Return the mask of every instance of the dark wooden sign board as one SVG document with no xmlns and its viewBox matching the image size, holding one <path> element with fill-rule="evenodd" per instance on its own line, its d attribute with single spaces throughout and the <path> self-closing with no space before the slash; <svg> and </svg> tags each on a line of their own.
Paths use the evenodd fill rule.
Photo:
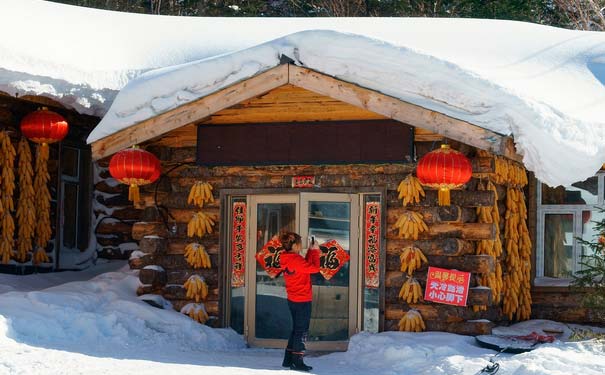
<svg viewBox="0 0 605 375">
<path fill-rule="evenodd" d="M 391 120 L 373 120 L 369 121 L 354 121 L 286 123 L 217 125 L 198 125 L 197 150 L 197 161 L 199 165 L 253 165 L 286 164 L 368 163 L 387 162 L 411 162 L 413 152 L 413 127 Z"/>
</svg>

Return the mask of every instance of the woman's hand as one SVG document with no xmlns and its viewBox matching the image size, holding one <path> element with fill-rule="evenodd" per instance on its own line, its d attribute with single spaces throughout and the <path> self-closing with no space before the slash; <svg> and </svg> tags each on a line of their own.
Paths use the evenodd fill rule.
<svg viewBox="0 0 605 375">
<path fill-rule="evenodd" d="M 319 245 L 317 241 L 316 241 L 311 245 L 310 249 L 312 249 L 319 250 L 319 248 L 320 250 Z"/>
</svg>

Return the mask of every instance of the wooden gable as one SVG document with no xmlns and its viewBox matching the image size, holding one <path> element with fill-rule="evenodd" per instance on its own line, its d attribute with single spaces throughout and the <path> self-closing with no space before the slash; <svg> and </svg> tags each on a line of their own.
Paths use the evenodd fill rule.
<svg viewBox="0 0 605 375">
<path fill-rule="evenodd" d="M 289 64 L 284 64 L 167 112 L 141 122 L 97 141 L 92 144 L 93 158 L 100 159 L 133 145 L 162 137 L 168 133 L 184 127 L 183 131 L 190 136 L 193 125 L 257 122 L 284 122 L 308 120 L 353 120 L 345 117 L 360 116 L 354 119 L 388 118 L 447 137 L 454 140 L 516 160 L 521 159 L 515 152 L 512 139 L 466 122 L 386 95 L 375 91 L 342 81 L 327 75 Z M 304 90 L 292 89 L 293 86 Z"/>
</svg>

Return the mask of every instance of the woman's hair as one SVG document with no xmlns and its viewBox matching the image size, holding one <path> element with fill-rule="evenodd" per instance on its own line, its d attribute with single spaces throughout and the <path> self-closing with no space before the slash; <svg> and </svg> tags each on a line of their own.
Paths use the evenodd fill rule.
<svg viewBox="0 0 605 375">
<path fill-rule="evenodd" d="M 279 239 L 283 247 L 286 251 L 291 251 L 294 244 L 300 244 L 302 243 L 302 239 L 300 235 L 296 233 L 292 232 L 285 232 L 280 235 Z"/>
</svg>

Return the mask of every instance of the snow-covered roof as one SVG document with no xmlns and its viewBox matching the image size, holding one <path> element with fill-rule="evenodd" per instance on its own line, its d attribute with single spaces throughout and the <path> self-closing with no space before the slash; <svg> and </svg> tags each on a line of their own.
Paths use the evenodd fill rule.
<svg viewBox="0 0 605 375">
<path fill-rule="evenodd" d="M 528 169 L 550 185 L 567 184 L 593 175 L 605 160 L 605 33 L 574 31 L 512 21 L 411 18 L 286 18 L 198 18 L 153 16 L 102 11 L 31 0 L 0 0 L 0 33 L 13 37 L 0 39 L 0 90 L 15 93 L 43 94 L 55 98 L 79 111 L 105 116 L 89 138 L 91 142 L 276 66 L 281 55 L 289 56 L 297 64 L 506 135 L 512 135 Z M 27 25 L 22 21 L 27 13 Z"/>
</svg>

